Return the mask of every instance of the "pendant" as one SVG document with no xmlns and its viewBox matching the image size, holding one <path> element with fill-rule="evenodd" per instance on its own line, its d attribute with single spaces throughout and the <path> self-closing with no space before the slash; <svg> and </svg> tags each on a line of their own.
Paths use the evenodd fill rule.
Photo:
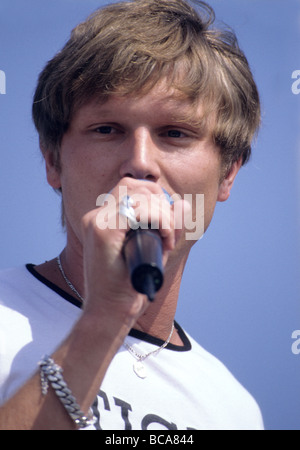
<svg viewBox="0 0 300 450">
<path fill-rule="evenodd" d="M 141 378 L 143 379 L 146 378 L 147 375 L 145 367 L 141 361 L 135 361 L 133 365 L 133 369 L 136 375 Z"/>
</svg>

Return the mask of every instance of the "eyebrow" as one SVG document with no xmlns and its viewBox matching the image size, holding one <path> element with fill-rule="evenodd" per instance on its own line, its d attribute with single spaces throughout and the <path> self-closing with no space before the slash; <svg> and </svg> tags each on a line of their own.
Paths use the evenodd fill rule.
<svg viewBox="0 0 300 450">
<path fill-rule="evenodd" d="M 205 132 L 208 129 L 207 124 L 207 119 L 209 115 L 203 111 L 199 111 L 198 107 L 201 108 L 201 104 L 196 105 L 188 102 L 188 100 L 178 96 L 171 95 L 163 98 L 163 102 L 161 111 L 163 111 L 163 105 L 170 105 L 170 111 L 165 111 L 165 116 L 170 118 L 170 120 L 179 124 L 186 124 L 201 130 L 201 132 Z M 118 108 L 115 106 L 106 107 L 110 99 L 109 98 L 104 101 L 98 100 L 85 105 L 93 108 L 91 114 L 92 115 L 98 115 L 105 119 L 105 118 L 118 113 Z"/>
</svg>

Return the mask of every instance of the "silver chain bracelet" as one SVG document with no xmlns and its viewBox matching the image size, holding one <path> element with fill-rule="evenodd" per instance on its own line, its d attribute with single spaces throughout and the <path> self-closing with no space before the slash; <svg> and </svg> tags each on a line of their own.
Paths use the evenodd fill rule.
<svg viewBox="0 0 300 450">
<path fill-rule="evenodd" d="M 62 375 L 63 370 L 59 365 L 55 364 L 54 360 L 48 356 L 46 356 L 39 362 L 42 394 L 46 395 L 48 391 L 49 382 L 61 402 L 71 418 L 75 423 L 78 428 L 85 428 L 94 423 L 92 410 L 91 407 L 87 416 L 82 412 L 73 395 Z"/>
</svg>

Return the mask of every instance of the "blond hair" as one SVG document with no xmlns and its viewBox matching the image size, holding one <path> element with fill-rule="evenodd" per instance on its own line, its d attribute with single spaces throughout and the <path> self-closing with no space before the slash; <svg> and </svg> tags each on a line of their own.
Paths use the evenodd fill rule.
<svg viewBox="0 0 300 450">
<path fill-rule="evenodd" d="M 60 143 L 70 124 L 74 111 L 81 105 L 98 96 L 104 100 L 116 93 L 123 95 L 142 94 L 148 91 L 160 80 L 164 78 L 195 105 L 201 102 L 207 106 L 207 113 L 214 112 L 215 124 L 212 131 L 212 137 L 219 147 L 225 167 L 230 167 L 233 162 L 241 158 L 244 163 L 248 160 L 251 152 L 251 142 L 260 122 L 260 108 L 258 92 L 246 58 L 238 45 L 235 34 L 231 31 L 213 27 L 215 17 L 212 8 L 202 1 L 197 1 L 199 12 L 184 0 L 131 0 L 109 5 L 96 11 L 84 22 L 78 25 L 72 32 L 69 40 L 64 47 L 46 66 L 40 75 L 34 97 L 33 108 L 33 118 L 43 147 L 53 151 L 58 163 Z"/>
</svg>

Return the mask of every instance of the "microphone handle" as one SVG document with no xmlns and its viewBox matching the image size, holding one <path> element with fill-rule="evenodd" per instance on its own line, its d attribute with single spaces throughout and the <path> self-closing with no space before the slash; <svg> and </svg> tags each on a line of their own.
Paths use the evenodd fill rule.
<svg viewBox="0 0 300 450">
<path fill-rule="evenodd" d="M 132 285 L 137 292 L 147 295 L 148 299 L 153 302 L 156 292 L 160 289 L 163 283 L 162 249 L 162 242 L 158 231 L 154 230 L 139 228 L 135 230 L 131 229 L 127 234 L 123 248 L 123 252 L 128 268 Z"/>
</svg>

